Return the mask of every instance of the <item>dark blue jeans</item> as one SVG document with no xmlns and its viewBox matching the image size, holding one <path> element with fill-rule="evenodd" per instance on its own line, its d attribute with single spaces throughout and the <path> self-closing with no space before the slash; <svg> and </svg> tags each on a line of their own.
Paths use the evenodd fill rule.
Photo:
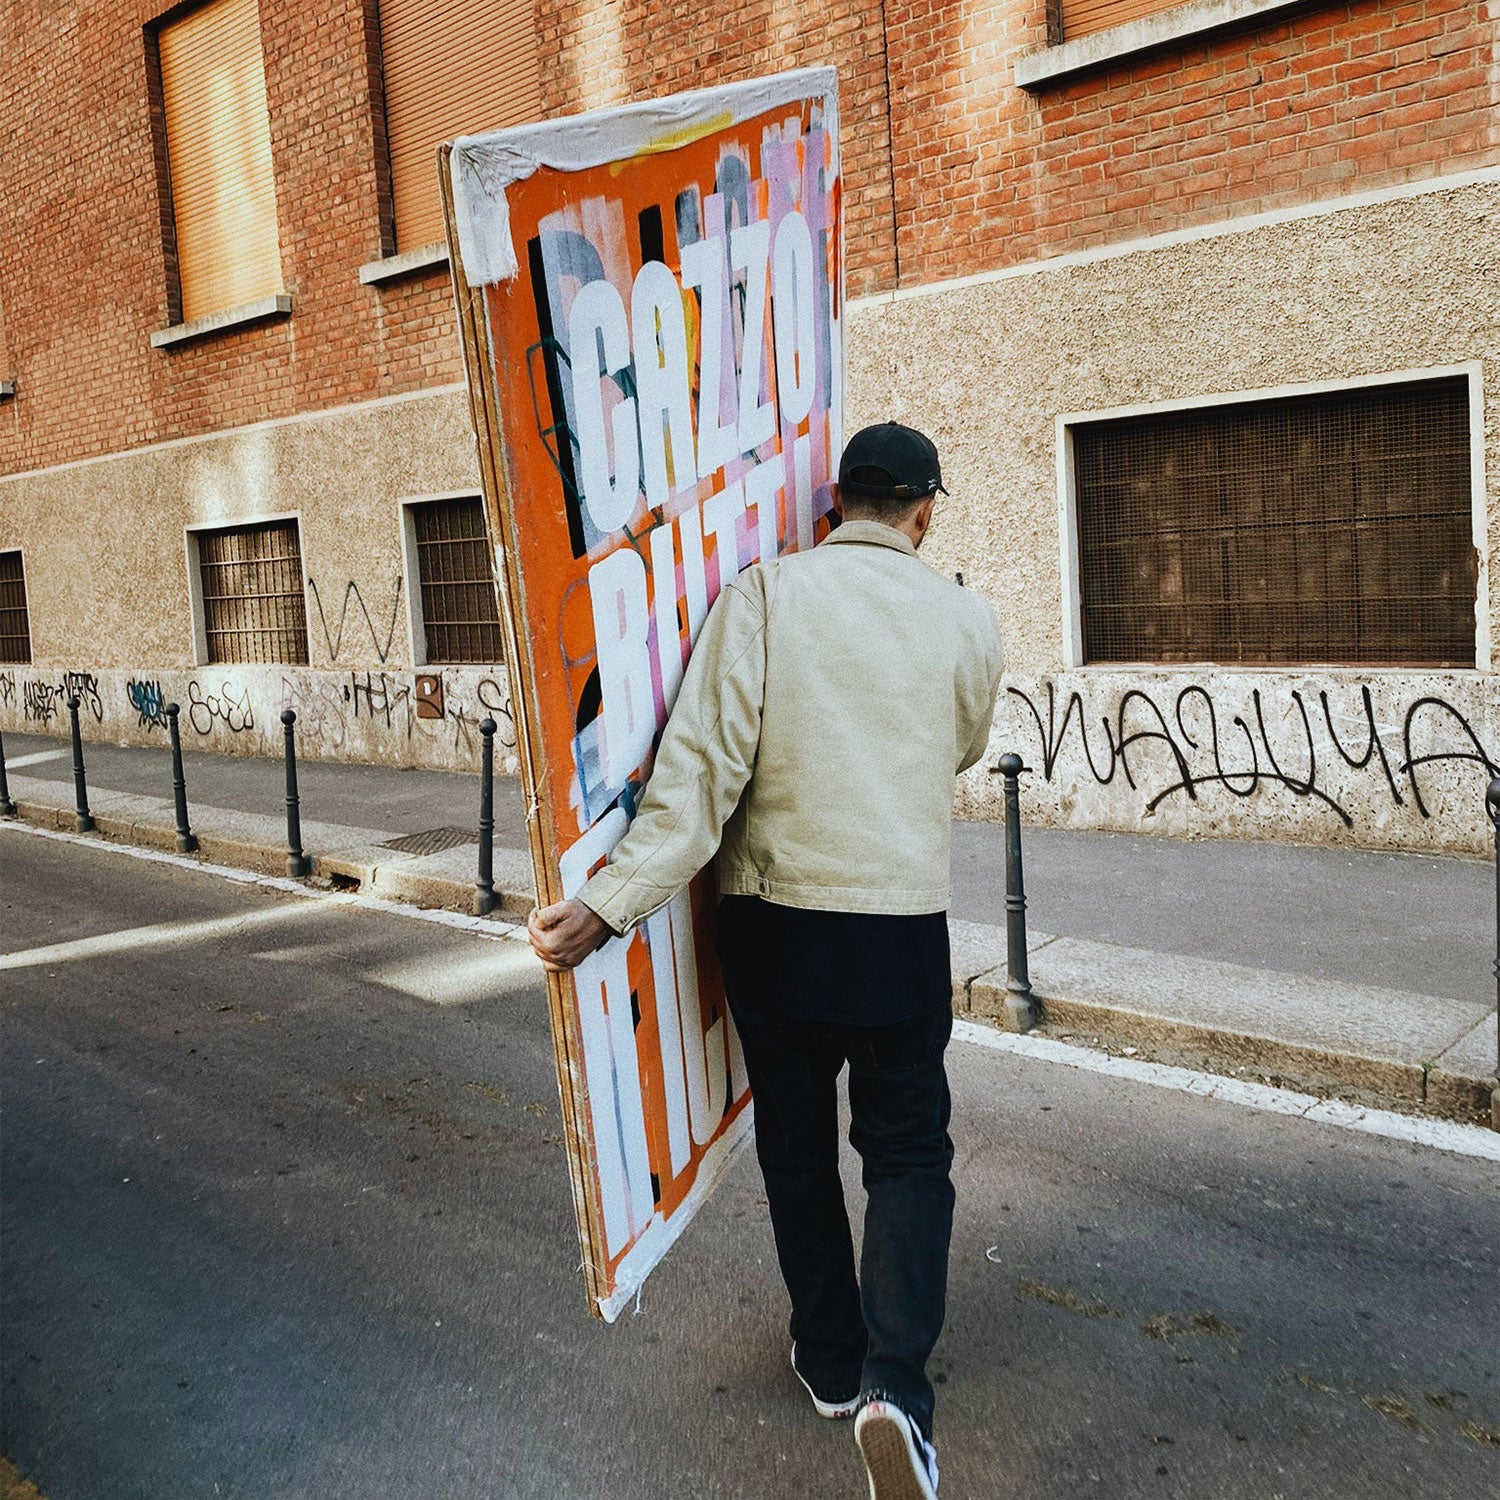
<svg viewBox="0 0 1500 1500">
<path fill-rule="evenodd" d="M 730 1006 L 742 1041 L 754 1100 L 756 1149 L 764 1178 L 780 1267 L 790 1296 L 799 1368 L 822 1397 L 839 1400 L 857 1390 L 895 1400 L 931 1436 L 934 1396 L 925 1368 L 944 1319 L 954 1194 L 951 1182 L 950 1097 L 943 1060 L 953 1021 L 949 1007 L 928 1006 L 909 1020 L 871 1026 L 800 1019 L 779 1010 L 762 952 L 754 942 L 724 941 L 721 929 L 720 954 Z M 858 1278 L 838 1167 L 837 1079 L 846 1063 L 849 1069 L 850 1142 L 861 1157 L 867 1199 L 863 1246 Z"/>
</svg>

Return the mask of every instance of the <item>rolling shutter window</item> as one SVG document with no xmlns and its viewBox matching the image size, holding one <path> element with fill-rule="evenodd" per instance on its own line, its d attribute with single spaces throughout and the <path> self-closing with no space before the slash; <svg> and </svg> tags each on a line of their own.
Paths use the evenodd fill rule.
<svg viewBox="0 0 1500 1500">
<path fill-rule="evenodd" d="M 445 238 L 435 156 L 436 146 L 454 137 L 541 119 L 540 86 L 532 0 L 380 0 L 380 28 L 397 253 L 411 251 Z"/>
<path fill-rule="evenodd" d="M 1061 0 L 1062 41 L 1069 41 L 1088 34 L 1124 24 L 1173 7 L 1183 0 Z"/>
<path fill-rule="evenodd" d="M 183 318 L 185 322 L 229 309 L 282 289 L 268 112 L 257 0 L 217 0 L 160 29 L 158 42 Z"/>
</svg>

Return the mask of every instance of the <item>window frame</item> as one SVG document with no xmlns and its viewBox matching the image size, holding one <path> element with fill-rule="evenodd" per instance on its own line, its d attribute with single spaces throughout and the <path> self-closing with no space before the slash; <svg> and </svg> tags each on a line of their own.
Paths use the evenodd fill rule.
<svg viewBox="0 0 1500 1500">
<path fill-rule="evenodd" d="M 429 270 L 448 261 L 440 209 L 437 220 L 437 239 L 402 244 L 407 237 L 399 218 L 397 194 L 402 174 L 397 168 L 399 130 L 392 129 L 387 18 L 381 15 L 378 0 L 364 0 L 366 68 L 370 76 L 370 96 L 373 119 L 372 143 L 379 201 L 380 258 L 361 267 L 360 279 L 363 284 L 378 284 Z M 530 18 L 530 55 L 537 69 L 536 117 L 511 121 L 512 125 L 539 123 L 547 118 L 543 93 L 542 64 L 535 0 L 521 0 L 516 9 L 525 9 Z M 437 142 L 422 151 L 429 161 Z M 482 8 L 497 9 L 501 0 Z"/>
<path fill-rule="evenodd" d="M 1070 38 L 1063 34 L 1060 0 L 1048 0 L 1046 15 L 1047 40 L 1031 50 L 1021 53 L 1011 65 L 1014 85 L 1033 92 L 1057 86 L 1086 71 L 1111 66 L 1157 50 L 1195 43 L 1204 37 L 1229 29 L 1257 26 L 1266 18 L 1310 5 L 1312 0 L 1182 0 L 1139 18 Z"/>
<path fill-rule="evenodd" d="M 24 660 L 0 657 L 0 668 L 28 667 L 35 663 L 35 653 L 34 633 L 31 620 L 31 594 L 28 588 L 24 547 L 17 546 L 0 546 L 0 557 L 15 555 L 20 561 L 20 578 L 25 629 L 25 641 L 27 654 Z"/>
<path fill-rule="evenodd" d="M 415 511 L 421 506 L 457 500 L 478 500 L 484 513 L 487 534 L 490 528 L 490 519 L 484 498 L 477 485 L 456 490 L 400 497 L 398 501 L 403 569 L 407 606 L 408 644 L 412 669 L 476 666 L 501 666 L 505 665 L 506 629 L 506 609 L 501 575 L 493 537 L 490 541 L 491 584 L 495 592 L 498 630 L 502 650 L 494 662 L 433 662 L 428 658 L 426 623 L 422 601 L 422 580 Z"/>
<path fill-rule="evenodd" d="M 313 639 L 309 602 L 307 555 L 304 547 L 305 527 L 301 510 L 297 509 L 192 523 L 184 527 L 184 538 L 190 612 L 190 655 L 195 668 L 222 667 L 232 670 L 302 667 L 312 667 Z M 308 662 L 214 662 L 208 648 L 200 540 L 203 535 L 291 521 L 295 525 L 298 543 L 305 630 L 308 648 Z"/>
<path fill-rule="evenodd" d="M 1490 672 L 1493 664 L 1493 634 L 1490 607 L 1490 561 L 1487 532 L 1488 510 L 1485 463 L 1483 365 L 1479 360 L 1456 364 L 1415 368 L 1334 379 L 1241 390 L 1058 414 L 1054 419 L 1059 546 L 1063 670 L 1099 673 L 1147 669 L 1154 672 L 1199 673 L 1206 667 L 1227 671 L 1270 673 L 1300 672 L 1312 668 L 1367 674 L 1407 674 L 1430 671 Z M 1074 448 L 1074 428 L 1085 424 L 1177 412 L 1201 412 L 1221 407 L 1347 391 L 1356 391 L 1455 377 L 1465 378 L 1468 390 L 1471 516 L 1471 535 L 1476 552 L 1475 647 L 1473 667 L 1368 666 L 1346 663 L 1310 661 L 1296 664 L 1249 665 L 1231 662 L 1089 662 L 1085 661 L 1081 567 L 1081 525 Z"/>
</svg>

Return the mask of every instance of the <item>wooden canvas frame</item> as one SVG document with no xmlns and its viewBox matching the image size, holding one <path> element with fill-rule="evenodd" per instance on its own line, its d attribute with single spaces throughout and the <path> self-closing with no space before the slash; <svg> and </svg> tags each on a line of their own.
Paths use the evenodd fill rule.
<svg viewBox="0 0 1500 1500">
<path fill-rule="evenodd" d="M 814 69 L 457 141 L 439 152 L 449 251 L 487 517 L 494 542 L 536 897 L 544 905 L 574 892 L 627 826 L 695 634 L 723 582 L 757 559 L 815 543 L 825 533 L 842 427 L 842 227 L 835 74 Z M 748 1085 L 712 953 L 713 874 L 705 871 L 682 897 L 567 975 L 549 975 L 547 984 L 573 1198 L 590 1307 L 608 1321 L 617 1316 L 711 1190 L 750 1128 Z"/>
</svg>

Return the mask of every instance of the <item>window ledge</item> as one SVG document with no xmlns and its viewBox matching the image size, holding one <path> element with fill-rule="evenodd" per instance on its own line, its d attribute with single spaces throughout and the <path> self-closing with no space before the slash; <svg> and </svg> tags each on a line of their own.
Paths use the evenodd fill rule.
<svg viewBox="0 0 1500 1500">
<path fill-rule="evenodd" d="M 1019 57 L 1013 65 L 1014 81 L 1019 88 L 1035 89 L 1059 82 L 1083 71 L 1120 60 L 1169 43 L 1190 39 L 1219 29 L 1305 4 L 1308 0 L 1191 0 L 1184 4 L 1059 45 L 1043 47 Z"/>
<path fill-rule="evenodd" d="M 292 311 L 292 296 L 283 292 L 262 297 L 233 308 L 150 333 L 150 345 L 155 348 L 169 347 L 187 341 L 268 318 L 287 315 Z"/>
<path fill-rule="evenodd" d="M 10 379 L 0 380 L 0 399 L 10 399 L 15 397 L 16 391 L 16 384 L 14 380 Z"/>
<path fill-rule="evenodd" d="M 359 268 L 359 281 L 364 284 L 378 284 L 441 265 L 447 266 L 448 252 L 445 241 L 436 243 L 367 263 Z"/>
</svg>

